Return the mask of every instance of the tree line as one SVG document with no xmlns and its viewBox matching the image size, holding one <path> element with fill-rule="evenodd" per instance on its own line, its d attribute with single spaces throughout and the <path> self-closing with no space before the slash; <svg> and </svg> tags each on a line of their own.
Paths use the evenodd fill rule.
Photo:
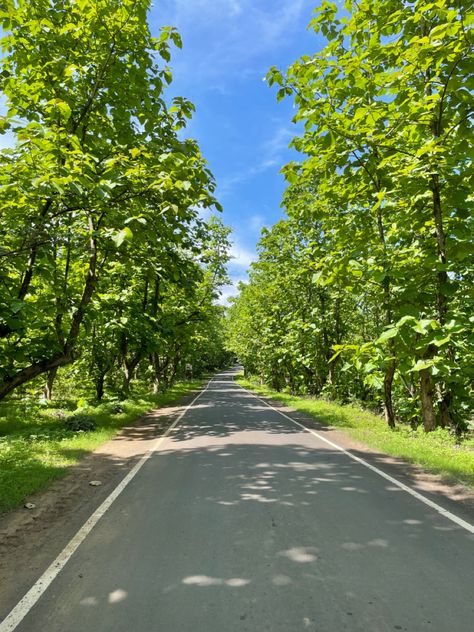
<svg viewBox="0 0 474 632">
<path fill-rule="evenodd" d="M 125 395 L 137 371 L 157 389 L 167 385 L 191 363 L 196 373 L 220 365 L 227 356 L 223 348 L 222 309 L 216 303 L 219 288 L 225 281 L 229 231 L 215 216 L 203 222 L 201 210 L 221 208 L 214 197 L 215 183 L 196 143 L 180 134 L 195 107 L 183 97 L 166 99 L 165 89 L 172 79 L 169 64 L 172 46 L 181 47 L 180 35 L 173 27 L 162 28 L 158 37 L 152 37 L 147 22 L 148 0 L 40 0 L 34 3 L 6 0 L 0 11 L 3 33 L 0 81 L 5 101 L 4 115 L 0 119 L 1 133 L 9 135 L 11 147 L 1 150 L 0 252 L 0 399 L 42 375 L 46 381 L 45 396 L 50 397 L 57 369 L 76 362 L 84 379 L 93 381 L 98 399 L 102 398 L 107 377 L 113 373 Z"/>
<path fill-rule="evenodd" d="M 304 56 L 283 72 L 273 67 L 267 75 L 269 84 L 278 86 L 278 99 L 292 97 L 296 112 L 294 119 L 300 131 L 291 144 L 303 157 L 282 168 L 288 184 L 283 201 L 287 217 L 262 234 L 258 259 L 230 310 L 227 325 L 231 345 L 249 370 L 277 389 L 283 388 L 383 408 L 387 424 L 393 428 L 398 420 L 418 425 L 421 421 L 427 432 L 441 426 L 463 431 L 473 416 L 474 361 L 473 226 L 472 116 L 474 112 L 472 64 L 472 4 L 457 0 L 427 1 L 384 0 L 357 2 L 349 0 L 341 11 L 334 2 L 322 2 L 309 26 L 327 42 L 318 53 Z"/>
</svg>

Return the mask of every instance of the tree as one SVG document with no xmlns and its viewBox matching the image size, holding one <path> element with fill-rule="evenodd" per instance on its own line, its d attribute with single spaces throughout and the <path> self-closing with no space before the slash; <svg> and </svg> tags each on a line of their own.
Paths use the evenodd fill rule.
<svg viewBox="0 0 474 632">
<path fill-rule="evenodd" d="M 196 145 L 192 140 L 180 140 L 177 133 L 194 110 L 192 104 L 179 96 L 168 109 L 163 97 L 163 89 L 172 79 L 166 63 L 170 57 L 170 44 L 181 45 L 177 31 L 165 27 L 158 38 L 152 38 L 146 20 L 148 0 L 41 0 L 33 5 L 21 1 L 7 0 L 0 14 L 3 30 L 2 85 L 8 106 L 2 129 L 11 129 L 17 141 L 14 149 L 2 151 L 0 230 L 2 236 L 0 316 L 0 399 L 30 379 L 72 362 L 76 358 L 81 331 L 99 289 L 124 258 L 128 243 L 147 244 L 151 250 L 163 242 L 178 247 L 197 220 L 197 207 L 212 207 L 214 184 Z"/>
<path fill-rule="evenodd" d="M 302 207 L 299 195 L 286 197 L 289 216 L 301 219 L 308 227 L 319 221 L 326 244 L 318 272 L 318 283 L 326 287 L 344 283 L 348 291 L 358 294 L 365 285 L 378 288 L 374 299 L 383 306 L 383 317 L 372 337 L 361 345 L 350 341 L 343 348 L 357 352 L 357 361 L 384 369 L 383 389 L 387 422 L 393 427 L 392 385 L 394 378 L 405 384 L 417 375 L 422 417 L 425 429 L 430 432 L 437 424 L 461 426 L 469 407 L 472 373 L 463 371 L 465 351 L 472 358 L 471 326 L 465 312 L 466 302 L 473 299 L 464 295 L 464 289 L 472 286 L 472 202 L 468 194 L 472 184 L 472 153 L 467 141 L 473 112 L 471 63 L 472 57 L 469 7 L 463 2 L 443 0 L 434 4 L 425 0 L 408 3 L 398 0 L 383 0 L 361 3 L 348 1 L 342 14 L 334 3 L 322 2 L 310 26 L 329 40 L 326 48 L 312 56 L 305 56 L 290 67 L 285 75 L 275 68 L 269 72 L 269 82 L 280 84 L 279 98 L 293 94 L 297 111 L 295 120 L 304 123 L 304 133 L 292 143 L 307 156 L 302 164 L 289 164 L 284 171 L 291 185 L 314 197 L 312 203 Z"/>
</svg>

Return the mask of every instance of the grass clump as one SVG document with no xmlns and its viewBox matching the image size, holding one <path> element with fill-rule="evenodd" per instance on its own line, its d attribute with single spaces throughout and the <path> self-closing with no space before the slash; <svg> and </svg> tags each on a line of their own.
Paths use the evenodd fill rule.
<svg viewBox="0 0 474 632">
<path fill-rule="evenodd" d="M 0 403 L 0 514 L 22 503 L 27 496 L 46 487 L 50 483 L 63 475 L 84 456 L 115 435 L 121 428 L 132 423 L 150 410 L 165 406 L 201 385 L 201 380 L 179 382 L 163 393 L 155 395 L 148 392 L 146 387 L 138 385 L 128 399 L 97 402 L 83 398 L 78 400 L 70 394 L 50 403 L 31 396 L 14 397 Z"/>
<path fill-rule="evenodd" d="M 392 456 L 399 457 L 446 477 L 451 480 L 474 487 L 474 439 L 471 435 L 461 441 L 447 430 L 442 428 L 430 433 L 425 433 L 421 426 L 414 430 L 408 425 L 399 425 L 392 431 L 379 416 L 352 405 L 343 405 L 316 398 L 296 396 L 283 392 L 276 392 L 251 380 L 238 376 L 237 380 L 240 385 L 260 395 L 271 398 L 308 415 L 320 422 L 343 430 L 351 437 L 371 447 Z"/>
<path fill-rule="evenodd" d="M 65 420 L 65 424 L 66 428 L 74 432 L 88 432 L 92 431 L 96 429 L 96 423 L 93 415 L 87 414 L 80 414 L 80 413 L 71 416 Z"/>
</svg>

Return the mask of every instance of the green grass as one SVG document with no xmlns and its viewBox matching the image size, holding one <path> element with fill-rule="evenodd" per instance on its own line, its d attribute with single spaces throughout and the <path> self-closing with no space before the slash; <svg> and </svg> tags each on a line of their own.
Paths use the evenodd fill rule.
<svg viewBox="0 0 474 632">
<path fill-rule="evenodd" d="M 69 467 L 77 463 L 84 456 L 112 437 L 123 427 L 132 423 L 150 410 L 165 406 L 201 385 L 202 381 L 196 380 L 178 383 L 162 394 L 152 395 L 139 387 L 129 399 L 122 401 L 112 400 L 94 404 L 82 399 L 78 401 L 70 395 L 50 404 L 43 403 L 37 398 L 29 396 L 14 398 L 0 403 L 0 514 L 22 503 L 28 495 L 44 488 L 51 482 L 67 473 Z M 96 422 L 96 430 L 88 432 L 74 432 L 66 428 L 65 419 L 74 413 L 88 414 Z M 117 413 L 117 404 L 124 411 Z"/>
<path fill-rule="evenodd" d="M 413 430 L 408 426 L 400 425 L 394 430 L 390 430 L 382 419 L 376 415 L 351 405 L 342 405 L 315 398 L 294 396 L 287 393 L 274 391 L 238 375 L 237 380 L 243 386 L 256 393 L 273 399 L 310 416 L 320 422 L 343 430 L 351 437 L 370 447 L 392 456 L 399 457 L 452 480 L 474 487 L 474 438 L 466 439 L 460 443 L 448 431 L 440 429 L 428 434 L 421 429 Z"/>
</svg>

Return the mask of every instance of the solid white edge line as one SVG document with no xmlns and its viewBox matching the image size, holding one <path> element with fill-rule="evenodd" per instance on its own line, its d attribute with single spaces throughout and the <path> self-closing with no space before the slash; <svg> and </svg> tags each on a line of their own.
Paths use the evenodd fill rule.
<svg viewBox="0 0 474 632">
<path fill-rule="evenodd" d="M 83 541 L 121 493 L 168 436 L 198 399 L 207 391 L 214 378 L 211 378 L 207 384 L 184 410 L 180 413 L 176 419 L 149 449 L 82 526 L 52 563 L 0 624 L 0 632 L 12 632 L 21 622 L 64 567 Z"/>
<path fill-rule="evenodd" d="M 234 380 L 235 384 L 261 402 L 290 421 L 316 437 L 327 444 L 348 456 L 348 457 L 374 472 L 433 509 L 444 517 L 471 533 L 474 534 L 474 525 L 457 516 L 415 490 L 361 458 L 355 455 L 348 450 L 326 438 L 317 432 L 307 427 L 276 408 L 247 389 Z"/>
</svg>

